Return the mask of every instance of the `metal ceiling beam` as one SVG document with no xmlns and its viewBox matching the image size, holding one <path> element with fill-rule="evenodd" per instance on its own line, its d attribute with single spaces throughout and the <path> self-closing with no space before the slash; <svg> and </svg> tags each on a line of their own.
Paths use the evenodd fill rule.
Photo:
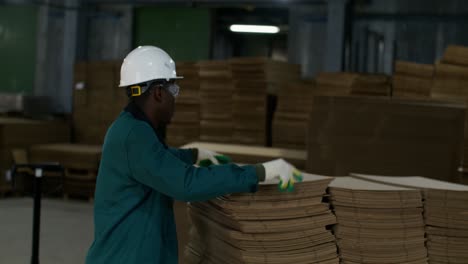
<svg viewBox="0 0 468 264">
<path fill-rule="evenodd" d="M 231 0 L 85 0 L 89 3 L 100 4 L 122 4 L 145 5 L 156 5 L 160 4 L 171 5 L 186 5 L 209 6 L 215 5 L 218 6 L 244 6 L 249 5 L 267 7 L 286 7 L 290 5 L 322 5 L 327 3 L 327 0 L 257 0 L 253 1 Z"/>
</svg>

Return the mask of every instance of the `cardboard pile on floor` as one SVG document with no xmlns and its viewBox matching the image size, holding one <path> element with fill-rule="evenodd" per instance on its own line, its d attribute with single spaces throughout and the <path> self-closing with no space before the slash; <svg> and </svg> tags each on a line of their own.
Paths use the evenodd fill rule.
<svg viewBox="0 0 468 264">
<path fill-rule="evenodd" d="M 288 83 L 295 82 L 300 79 L 300 69 L 299 65 L 295 65 L 260 57 L 258 58 L 236 58 L 229 61 L 231 66 L 232 74 L 235 86 L 233 101 L 233 122 L 234 126 L 233 135 L 233 143 L 251 144 L 265 146 L 271 144 L 271 126 L 274 108 L 274 103 L 278 88 Z"/>
<path fill-rule="evenodd" d="M 69 142 L 71 133 L 69 123 L 64 121 L 42 121 L 19 118 L 0 118 L 0 194 L 11 190 L 11 178 L 6 179 L 5 175 L 7 175 L 6 171 L 10 169 L 14 162 L 12 154 L 12 151 L 16 149 L 23 149 L 25 152 L 31 145 L 43 143 Z M 29 185 L 29 189 L 31 189 L 31 183 L 30 179 L 23 178 L 17 179 L 16 186 L 16 190 L 20 192 L 26 191 L 27 185 Z"/>
<path fill-rule="evenodd" d="M 95 183 L 102 151 L 100 146 L 90 145 L 64 144 L 47 144 L 45 145 L 35 145 L 30 148 L 30 159 L 32 163 L 39 163 L 58 162 L 64 167 L 65 171 L 63 186 L 63 193 L 67 196 L 90 198 L 94 197 Z"/>
<path fill-rule="evenodd" d="M 388 76 L 381 74 L 359 74 L 353 81 L 351 88 L 351 94 L 361 95 L 378 96 L 391 96 L 391 88 L 390 79 Z"/>
<path fill-rule="evenodd" d="M 381 74 L 365 74 L 349 72 L 321 72 L 316 76 L 317 92 L 322 95 L 343 95 L 350 94 L 376 96 L 390 96 L 391 88 L 389 77 Z"/>
<path fill-rule="evenodd" d="M 422 211 L 422 199 L 420 190 L 375 183 L 350 177 L 337 177 L 329 184 L 329 192 L 331 196 L 331 203 L 337 218 L 337 224 L 334 231 L 337 241 L 341 263 L 427 263 L 427 251 L 425 247 L 425 232 Z"/>
<path fill-rule="evenodd" d="M 446 63 L 456 65 L 461 65 L 468 66 L 468 47 L 464 46 L 451 45 L 449 46 L 448 46 L 443 56 L 442 61 L 444 63 Z"/>
<path fill-rule="evenodd" d="M 204 202 L 191 203 L 189 212 L 197 232 L 192 232 L 191 241 L 186 249 L 187 256 L 186 263 L 318 263 L 339 263 L 333 235 L 325 227 L 335 223 L 335 216 L 330 212 L 328 204 L 321 202 L 326 189 L 332 178 L 321 176 L 305 174 L 303 183 L 297 183 L 295 193 L 280 193 L 277 188 L 277 182 L 261 184 L 257 193 L 253 194 L 235 194 Z"/>
<path fill-rule="evenodd" d="M 333 95 L 350 94 L 352 85 L 354 81 L 358 74 L 354 73 L 344 72 L 322 72 L 317 75 L 316 80 L 317 89 L 321 91 L 319 92 L 324 95 Z"/>
<path fill-rule="evenodd" d="M 277 105 L 274 115 L 272 130 L 272 147 L 296 149 L 306 149 L 307 130 L 309 119 L 309 114 L 311 110 L 315 86 L 313 82 L 304 82 L 300 83 L 294 83 L 279 87 Z"/>
<path fill-rule="evenodd" d="M 465 106 L 453 103 L 440 103 L 427 100 L 413 100 L 378 97 L 342 97 L 314 96 L 308 136 L 308 152 L 307 171 L 320 174 L 334 176 L 347 175 L 351 172 L 384 175 L 416 175 L 455 182 L 459 182 L 460 178 L 457 171 L 461 156 L 461 146 L 463 137 L 465 114 Z"/>
<path fill-rule="evenodd" d="M 465 59 L 468 57 L 468 47 L 453 46 L 449 46 L 446 50 L 442 59 L 441 63 L 436 64 L 434 81 L 432 89 L 432 97 L 434 98 L 453 101 L 462 101 L 467 102 L 468 98 L 468 60 Z M 464 149 L 463 159 L 461 166 L 468 169 L 468 130 L 465 130 L 464 141 L 463 145 Z M 468 117 L 465 121 L 465 126 L 468 126 Z"/>
<path fill-rule="evenodd" d="M 468 97 L 468 91 L 467 87 L 468 81 L 468 65 L 464 66 L 455 65 L 443 63 L 440 63 L 435 65 L 435 75 L 432 90 L 432 96 L 433 98 L 449 100 L 466 100 Z"/>
<path fill-rule="evenodd" d="M 75 64 L 73 94 L 73 120 L 74 142 L 81 144 L 95 144 L 102 145 L 105 134 L 108 128 L 127 104 L 128 98 L 124 89 L 119 87 L 120 71 L 121 61 L 97 61 L 95 62 L 83 62 Z"/>
<path fill-rule="evenodd" d="M 199 140 L 200 134 L 200 98 L 199 93 L 200 87 L 199 68 L 195 63 L 187 62 L 176 62 L 177 74 L 184 77 L 184 79 L 178 80 L 177 83 L 180 87 L 180 91 L 179 95 L 176 99 L 175 114 L 170 125 L 166 128 L 166 141 L 168 145 L 175 146 L 180 146 L 187 143 Z"/>
<path fill-rule="evenodd" d="M 233 133 L 233 117 L 232 113 L 234 88 L 234 84 L 232 80 L 232 75 L 229 63 L 226 61 L 203 61 L 198 63 L 200 80 L 200 90 L 199 94 L 200 102 L 200 140 L 214 142 L 231 142 Z"/>
<path fill-rule="evenodd" d="M 424 98 L 430 97 L 431 93 L 432 84 L 434 75 L 434 66 L 427 64 L 421 64 L 404 61 L 395 61 L 395 72 L 393 76 L 393 91 L 392 95 L 395 97 Z"/>
<path fill-rule="evenodd" d="M 278 94 L 278 102 L 274 117 L 272 133 L 273 135 L 273 146 L 282 148 L 305 149 L 307 144 L 308 125 L 310 118 L 310 113 L 313 108 L 313 96 L 350 95 L 352 86 L 359 74 L 342 72 L 336 73 L 323 72 L 318 74 L 317 78 L 315 82 L 309 81 L 298 82 L 280 87 Z"/>
<path fill-rule="evenodd" d="M 428 256 L 429 254 L 429 263 L 465 263 L 468 257 L 468 186 L 464 185 L 456 184 L 420 177 L 391 177 L 353 174 L 353 177 L 374 182 L 379 182 L 396 186 L 400 186 L 413 188 L 421 190 L 424 200 L 424 216 L 426 225 Z"/>
</svg>

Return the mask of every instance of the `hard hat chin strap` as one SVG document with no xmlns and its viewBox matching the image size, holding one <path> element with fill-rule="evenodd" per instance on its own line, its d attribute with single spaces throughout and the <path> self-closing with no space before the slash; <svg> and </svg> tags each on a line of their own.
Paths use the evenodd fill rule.
<svg viewBox="0 0 468 264">
<path fill-rule="evenodd" d="M 137 85 L 133 86 L 131 86 L 130 89 L 130 96 L 132 97 L 139 96 L 143 93 L 142 92 L 141 86 Z"/>
<path fill-rule="evenodd" d="M 163 88 L 165 88 L 176 98 L 179 92 L 179 86 L 172 82 L 171 83 L 171 79 L 168 80 L 164 79 L 157 79 L 155 80 L 149 81 L 147 82 L 134 85 L 127 87 L 127 96 L 130 97 L 136 97 L 140 96 L 146 92 L 152 87 L 156 84 L 157 85 Z"/>
<path fill-rule="evenodd" d="M 127 96 L 130 97 L 135 97 L 140 96 L 149 90 L 149 88 L 153 86 L 156 83 L 161 82 L 161 80 L 152 80 L 154 81 L 149 81 L 147 82 L 134 85 L 127 87 Z"/>
</svg>

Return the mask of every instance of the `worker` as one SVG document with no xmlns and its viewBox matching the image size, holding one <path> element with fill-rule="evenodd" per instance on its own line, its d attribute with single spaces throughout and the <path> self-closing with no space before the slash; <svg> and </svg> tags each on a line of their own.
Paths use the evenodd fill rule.
<svg viewBox="0 0 468 264">
<path fill-rule="evenodd" d="M 121 69 L 120 86 L 126 89 L 130 98 L 129 103 L 109 128 L 105 137 L 95 192 L 94 217 L 94 241 L 89 250 L 86 260 L 86 264 L 107 264 L 111 263 L 140 264 L 178 264 L 177 240 L 173 210 L 173 201 L 203 201 L 227 194 L 241 192 L 256 192 L 259 182 L 266 181 L 281 180 L 281 188 L 290 188 L 299 178 L 293 166 L 281 159 L 255 165 L 238 166 L 234 164 L 218 165 L 217 153 L 202 149 L 177 149 L 166 146 L 156 132 L 162 126 L 169 124 L 173 115 L 175 100 L 180 90 L 175 80 L 183 78 L 176 75 L 175 63 L 167 53 L 159 48 L 151 46 L 141 46 L 129 53 L 123 62 Z M 208 167 L 199 167 L 193 165 L 203 160 L 209 160 L 215 164 Z"/>
</svg>

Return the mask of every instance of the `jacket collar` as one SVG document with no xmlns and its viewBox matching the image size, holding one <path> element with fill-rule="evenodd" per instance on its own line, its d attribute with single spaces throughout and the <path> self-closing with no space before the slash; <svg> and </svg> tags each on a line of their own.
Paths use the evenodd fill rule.
<svg viewBox="0 0 468 264">
<path fill-rule="evenodd" d="M 155 128 L 152 124 L 149 119 L 146 115 L 135 102 L 132 101 L 131 100 L 125 108 L 124 111 L 128 112 L 133 115 L 134 118 L 138 120 L 143 121 L 149 124 L 150 125 L 159 141 L 167 148 L 167 146 L 164 141 L 164 135 L 165 129 L 163 128 Z"/>
</svg>

